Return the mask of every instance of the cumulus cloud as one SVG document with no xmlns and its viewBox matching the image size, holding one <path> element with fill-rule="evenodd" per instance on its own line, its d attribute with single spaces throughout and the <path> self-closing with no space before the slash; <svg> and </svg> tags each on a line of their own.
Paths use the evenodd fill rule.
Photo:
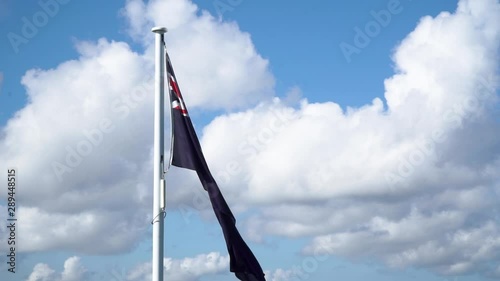
<svg viewBox="0 0 500 281">
<path fill-rule="evenodd" d="M 50 268 L 47 264 L 40 263 L 36 265 L 35 266 L 27 281 L 49 281 L 54 280 L 55 272 L 54 270 Z"/>
<path fill-rule="evenodd" d="M 252 105 L 259 99 L 272 95 L 274 79 L 268 69 L 268 62 L 256 52 L 249 35 L 239 30 L 237 24 L 219 22 L 207 13 L 201 13 L 190 1 L 152 1 L 145 3 L 138 1 L 128 1 L 124 18 L 136 32 L 149 35 L 144 40 L 144 51 L 133 51 L 128 44 L 102 38 L 95 42 L 77 42 L 75 46 L 79 55 L 73 60 L 64 62 L 52 69 L 30 69 L 22 79 L 29 102 L 9 120 L 0 135 L 0 168 L 17 167 L 22 174 L 23 190 L 16 195 L 23 204 L 18 213 L 21 228 L 31 230 L 20 233 L 18 238 L 23 246 L 18 251 L 45 251 L 56 249 L 91 254 L 117 253 L 129 250 L 140 241 L 149 226 L 151 197 L 151 158 L 153 113 L 154 55 L 151 44 L 155 39 L 149 27 L 162 23 L 162 17 L 159 12 L 147 15 L 132 13 L 134 5 L 151 12 L 160 9 L 167 11 L 166 19 L 175 10 L 176 25 L 170 25 L 169 41 L 170 55 L 175 64 L 179 80 L 189 78 L 185 92 L 191 108 L 199 107 L 217 109 Z M 140 20 L 147 20 L 148 24 L 137 25 Z M 76 234 L 80 239 L 69 239 Z M 258 78 L 262 83 L 253 83 Z M 195 58 L 198 63 L 190 63 Z M 98 236 L 107 239 L 94 239 Z"/>
<path fill-rule="evenodd" d="M 88 278 L 87 269 L 82 265 L 79 257 L 74 256 L 66 260 L 64 264 L 64 269 L 62 273 L 58 273 L 46 264 L 42 263 L 37 264 L 28 278 L 27 281 L 82 281 L 89 280 Z"/>
<path fill-rule="evenodd" d="M 219 21 L 206 11 L 199 11 L 195 4 L 188 1 L 169 1 L 152 0 L 145 3 L 141 0 L 129 0 L 123 10 L 123 14 L 129 19 L 129 31 L 132 36 L 147 46 L 151 46 L 152 41 L 150 32 L 145 32 L 155 25 L 167 26 L 169 30 L 166 37 L 169 53 L 173 59 L 176 75 L 183 89 L 185 101 L 192 108 L 200 107 L 207 108 L 224 108 L 229 109 L 240 108 L 264 100 L 273 94 L 274 80 L 268 69 L 268 61 L 264 59 L 257 53 L 248 33 L 240 31 L 236 23 Z"/>
<path fill-rule="evenodd" d="M 223 256 L 216 252 L 198 255 L 192 258 L 177 259 L 167 258 L 164 259 L 164 275 L 168 280 L 179 281 L 193 281 L 200 280 L 201 277 L 225 273 L 228 271 L 229 260 L 229 256 Z M 151 280 L 151 263 L 145 263 L 137 266 L 129 272 L 128 272 L 125 280 L 132 281 L 144 281 Z"/>
<path fill-rule="evenodd" d="M 145 227 L 148 223 L 143 214 L 140 216 L 136 214 L 130 213 L 130 218 L 125 219 L 123 211 L 96 210 L 84 211 L 74 214 L 52 212 L 48 212 L 40 208 L 34 208 L 26 207 L 20 209 L 18 216 L 22 223 L 24 231 L 19 233 L 18 240 L 24 241 L 20 250 L 31 251 L 68 250 L 80 253 L 99 254 L 119 253 L 135 245 L 145 233 Z M 100 241 L 99 246 L 95 246 L 96 241 Z M 111 235 L 103 235 L 103 233 L 114 233 Z"/>
<path fill-rule="evenodd" d="M 395 74 L 385 81 L 385 103 L 379 97 L 363 107 L 343 109 L 335 103 L 309 103 L 306 99 L 295 109 L 279 99 L 242 112 L 219 116 L 204 129 L 202 145 L 219 181 L 226 184 L 225 193 L 248 204 L 260 204 L 260 213 L 246 222 L 249 236 L 261 242 L 269 234 L 291 237 L 316 237 L 303 249 L 304 254 L 331 254 L 357 259 L 373 259 L 398 268 L 411 267 L 428 268 L 445 275 L 477 273 L 489 274 L 494 270 L 488 265 L 500 260 L 499 249 L 498 209 L 500 180 L 500 134 L 492 110 L 498 102 L 498 82 L 500 30 L 500 4 L 494 0 L 471 1 L 462 0 L 454 13 L 442 13 L 435 17 L 424 17 L 413 32 L 403 40 L 394 53 Z"/>
<path fill-rule="evenodd" d="M 22 245 L 21 251 L 37 251 L 51 249 L 82 250 L 89 252 L 112 252 L 121 251 L 131 246 L 130 241 L 139 237 L 137 229 L 144 229 L 148 226 L 145 211 L 148 194 L 146 186 L 149 182 L 141 167 L 150 162 L 149 135 L 152 129 L 142 125 L 149 122 L 148 107 L 153 104 L 147 93 L 151 90 L 150 77 L 140 69 L 151 69 L 151 65 L 139 55 L 131 51 L 125 43 L 111 42 L 103 39 L 95 44 L 83 43 L 78 46 L 81 56 L 78 60 L 68 61 L 51 70 L 30 70 L 23 78 L 29 101 L 25 107 L 16 113 L 3 129 L 4 137 L 0 142 L 0 158 L 4 160 L 0 165 L 18 168 L 23 175 L 23 191 L 16 194 L 17 199 L 24 202 L 18 213 L 22 228 L 30 229 L 19 236 Z M 80 238 L 101 236 L 109 231 L 111 243 L 96 243 L 91 240 L 71 241 L 72 232 L 87 234 Z M 130 130 L 139 133 L 135 138 L 129 138 Z M 55 241 L 53 235 L 67 238 Z M 117 218 L 122 218 L 118 224 L 113 220 Z M 58 218 L 64 222 L 59 225 Z"/>
<path fill-rule="evenodd" d="M 104 280 L 113 279 L 127 281 L 146 281 L 151 280 L 151 262 L 139 264 L 127 271 L 123 270 L 120 271 L 115 268 L 109 269 L 109 271 L 97 273 L 98 272 L 90 272 L 82 263 L 79 257 L 75 256 L 67 259 L 64 263 L 64 270 L 58 273 L 48 265 L 44 263 L 36 264 L 31 273 L 26 281 L 75 281 L 98 280 Z M 168 280 L 179 281 L 196 281 L 203 277 L 224 273 L 228 273 L 229 257 L 216 252 L 212 252 L 207 254 L 201 254 L 194 257 L 189 257 L 181 259 L 164 258 L 164 275 Z"/>
<path fill-rule="evenodd" d="M 267 271 L 265 272 L 266 276 L 266 280 L 271 281 L 283 281 L 292 280 L 293 277 L 295 277 L 293 271 L 289 270 L 286 270 L 279 268 L 271 272 L 269 271 Z"/>
</svg>

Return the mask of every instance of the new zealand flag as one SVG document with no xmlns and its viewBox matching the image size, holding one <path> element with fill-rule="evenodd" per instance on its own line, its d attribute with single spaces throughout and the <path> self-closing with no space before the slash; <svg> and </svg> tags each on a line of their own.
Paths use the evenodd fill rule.
<svg viewBox="0 0 500 281">
<path fill-rule="evenodd" d="M 265 281 L 263 270 L 254 255 L 241 236 L 236 227 L 236 221 L 218 186 L 210 172 L 186 107 L 169 58 L 166 54 L 168 82 L 170 89 L 170 98 L 172 109 L 173 139 L 172 165 L 196 171 L 204 189 L 207 191 L 215 214 L 219 222 L 223 232 L 230 257 L 230 271 L 235 273 L 237 278 L 244 281 Z"/>
</svg>

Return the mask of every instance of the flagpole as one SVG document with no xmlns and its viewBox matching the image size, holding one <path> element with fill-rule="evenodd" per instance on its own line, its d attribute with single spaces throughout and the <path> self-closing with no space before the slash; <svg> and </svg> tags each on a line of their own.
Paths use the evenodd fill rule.
<svg viewBox="0 0 500 281">
<path fill-rule="evenodd" d="M 155 94 L 154 117 L 154 157 L 153 162 L 154 175 L 153 206 L 153 227 L 152 240 L 153 244 L 152 251 L 152 281 L 163 281 L 163 261 L 164 255 L 163 251 L 164 227 L 164 189 L 164 174 L 163 172 L 164 152 L 164 72 L 165 60 L 164 55 L 163 36 L 168 30 L 164 27 L 155 27 L 151 30 L 155 35 Z"/>
</svg>

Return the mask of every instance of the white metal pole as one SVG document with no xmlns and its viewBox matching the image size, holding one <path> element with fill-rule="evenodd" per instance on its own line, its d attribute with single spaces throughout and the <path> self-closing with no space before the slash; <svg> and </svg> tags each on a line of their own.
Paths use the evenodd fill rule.
<svg viewBox="0 0 500 281">
<path fill-rule="evenodd" d="M 162 197 L 163 193 L 161 189 L 163 186 L 161 182 L 163 178 L 164 144 L 164 66 L 165 64 L 163 40 L 163 34 L 167 32 L 166 27 L 154 27 L 151 31 L 155 33 L 156 40 L 155 45 L 155 87 L 154 132 L 154 162 L 153 166 L 154 172 L 153 211 L 153 227 L 152 240 L 153 244 L 152 253 L 152 281 L 163 281 L 163 258 L 164 222 L 162 204 Z"/>
</svg>

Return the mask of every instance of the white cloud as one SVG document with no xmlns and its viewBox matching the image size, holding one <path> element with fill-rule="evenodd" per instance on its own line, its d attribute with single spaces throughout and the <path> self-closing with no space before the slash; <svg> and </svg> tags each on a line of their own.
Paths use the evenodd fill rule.
<svg viewBox="0 0 500 281">
<path fill-rule="evenodd" d="M 195 281 L 204 276 L 214 275 L 228 272 L 229 258 L 228 256 L 221 256 L 220 253 L 213 252 L 211 253 L 198 255 L 192 258 L 177 259 L 167 258 L 164 259 L 164 274 L 166 279 L 174 281 Z M 151 263 L 145 263 L 137 266 L 128 273 L 125 280 L 132 281 L 144 281 L 151 280 Z"/>
<path fill-rule="evenodd" d="M 294 280 L 291 278 L 295 277 L 293 271 L 289 270 L 286 270 L 279 268 L 272 272 L 268 271 L 265 272 L 266 280 L 271 281 L 281 281 Z"/>
<path fill-rule="evenodd" d="M 79 257 L 74 256 L 66 260 L 64 264 L 64 270 L 59 274 L 57 273 L 51 268 L 46 264 L 42 263 L 35 265 L 33 271 L 28 278 L 27 281 L 83 281 L 88 280 L 87 270 L 81 263 Z"/>
<path fill-rule="evenodd" d="M 316 237 L 304 250 L 305 254 L 326 253 L 353 258 L 367 258 L 384 262 L 390 266 L 428 268 L 445 275 L 476 273 L 488 275 L 493 269 L 487 265 L 500 261 L 500 249 L 498 224 L 500 185 L 500 133 L 492 115 L 492 106 L 498 103 L 498 82 L 500 30 L 500 3 L 491 0 L 473 1 L 461 0 L 456 12 L 423 18 L 415 30 L 403 40 L 394 53 L 396 74 L 385 81 L 387 108 L 379 98 L 364 107 L 342 110 L 336 103 L 310 103 L 303 99 L 299 108 L 291 107 L 279 100 L 242 112 L 219 116 L 205 128 L 202 141 L 207 158 L 231 202 L 246 202 L 249 206 L 260 203 L 262 212 L 247 222 L 250 237 L 260 241 L 268 234 L 290 237 Z"/>
<path fill-rule="evenodd" d="M 84 211 L 74 214 L 52 212 L 48 212 L 38 208 L 25 207 L 20 209 L 18 217 L 21 222 L 23 231 L 19 233 L 18 239 L 24 243 L 22 249 L 28 249 L 28 251 L 47 251 L 56 249 L 60 250 L 77 251 L 78 253 L 101 254 L 114 253 L 121 252 L 133 246 L 143 236 L 149 221 L 144 217 L 130 212 L 126 215 L 131 217 L 124 218 L 125 211 L 115 211 L 90 209 L 90 211 Z"/>
<path fill-rule="evenodd" d="M 85 278 L 87 270 L 82 264 L 81 265 L 80 258 L 75 256 L 70 258 L 65 261 L 64 266 L 64 270 L 61 274 L 61 281 L 83 281 Z"/>
<path fill-rule="evenodd" d="M 257 53 L 248 33 L 240 31 L 236 23 L 219 21 L 206 11 L 201 11 L 200 16 L 198 7 L 189 1 L 179 1 L 169 0 L 165 1 L 155 0 L 150 1 L 146 4 L 141 0 L 129 0 L 123 12 L 130 23 L 130 32 L 134 37 L 145 45 L 151 47 L 152 42 L 150 28 L 157 25 L 167 26 L 169 30 L 166 37 L 167 47 L 172 58 L 176 74 L 184 93 L 184 97 L 190 108 L 202 107 L 207 108 L 239 108 L 264 100 L 273 94 L 274 79 L 268 69 L 268 61 L 264 59 Z"/>
<path fill-rule="evenodd" d="M 274 80 L 268 69 L 268 63 L 257 54 L 248 34 L 241 32 L 236 24 L 219 22 L 206 13 L 200 13 L 190 1 L 168 1 L 168 10 L 163 1 L 152 1 L 147 4 L 129 0 L 125 19 L 141 34 L 148 34 L 144 54 L 131 50 L 128 44 L 103 38 L 95 42 L 79 42 L 75 45 L 80 57 L 63 63 L 52 69 L 33 69 L 28 71 L 22 80 L 28 94 L 28 104 L 10 119 L 0 135 L 0 167 L 17 167 L 22 175 L 23 191 L 18 194 L 23 203 L 18 213 L 24 229 L 31 229 L 19 234 L 20 243 L 25 246 L 20 251 L 47 251 L 55 249 L 91 254 L 115 253 L 131 250 L 144 236 L 150 220 L 151 189 L 151 162 L 154 56 L 151 44 L 155 40 L 148 24 L 137 25 L 139 18 L 145 18 L 143 14 L 137 15 L 130 11 L 134 5 L 153 13 L 144 19 L 150 22 L 162 21 L 156 9 L 164 9 L 169 16 L 174 7 L 178 25 L 168 25 L 171 30 L 168 37 L 170 52 L 177 74 L 191 108 L 201 107 L 217 109 L 252 105 L 259 99 L 272 95 Z M 191 83 L 182 83 L 188 76 Z M 198 63 L 190 63 L 191 59 L 198 59 Z M 257 78 L 262 83 L 254 83 Z M 99 236 L 107 239 L 94 239 Z"/>
<path fill-rule="evenodd" d="M 22 78 L 27 90 L 29 103 L 12 118 L 3 129 L 5 136 L 0 142 L 0 158 L 4 160 L 0 166 L 18 167 L 18 174 L 22 173 L 23 191 L 16 195 L 23 203 L 17 214 L 24 220 L 21 227 L 32 230 L 20 233 L 20 243 L 26 246 L 21 251 L 33 251 L 60 249 L 99 253 L 123 251 L 133 246 L 132 241 L 138 238 L 147 225 L 146 209 L 148 201 L 147 175 L 142 166 L 149 163 L 149 134 L 151 130 L 142 124 L 148 123 L 148 110 L 152 104 L 147 94 L 152 87 L 148 82 L 150 77 L 143 72 L 144 68 L 151 69 L 151 64 L 132 51 L 124 43 L 110 42 L 103 39 L 96 44 L 83 43 L 78 46 L 82 56 L 77 60 L 66 62 L 51 70 L 31 70 Z M 108 237 L 110 241 L 99 243 L 98 236 Z M 129 137 L 131 131 L 139 133 L 134 138 Z M 74 235 L 81 236 L 79 241 L 70 239 Z M 53 236 L 61 238 L 54 241 Z"/>
<path fill-rule="evenodd" d="M 75 281 L 98 280 L 146 281 L 151 280 L 151 263 L 149 262 L 138 264 L 128 271 L 124 269 L 111 268 L 103 272 L 90 272 L 82 263 L 80 257 L 75 256 L 67 259 L 64 263 L 64 270 L 58 273 L 48 265 L 43 263 L 36 264 L 32 272 L 26 281 Z M 164 258 L 164 275 L 166 280 L 179 281 L 196 281 L 203 277 L 212 276 L 219 274 L 229 274 L 229 257 L 216 252 L 212 252 L 207 254 L 201 254 L 194 257 L 188 257 L 181 259 Z M 282 279 L 275 279 L 277 281 Z"/>
<path fill-rule="evenodd" d="M 55 273 L 56 272 L 47 265 L 48 264 L 38 263 L 34 268 L 27 281 L 52 281 L 54 277 Z"/>
</svg>

